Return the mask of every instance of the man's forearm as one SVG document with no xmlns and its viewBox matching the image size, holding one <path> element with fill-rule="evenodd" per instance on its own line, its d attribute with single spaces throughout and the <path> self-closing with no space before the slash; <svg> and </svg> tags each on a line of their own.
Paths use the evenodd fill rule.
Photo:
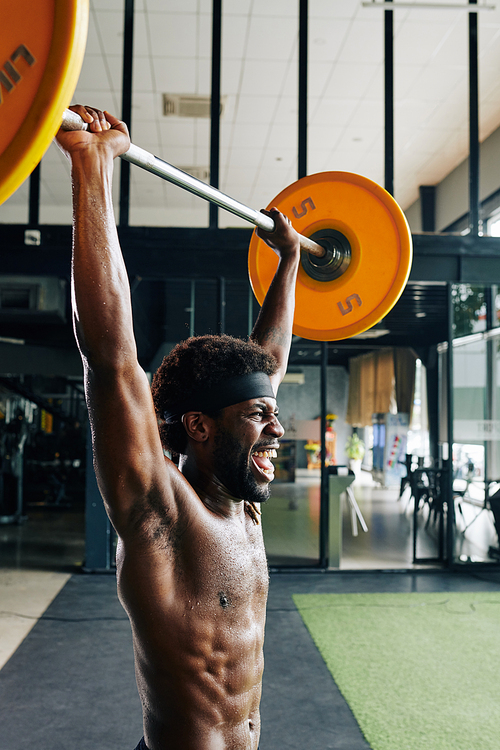
<svg viewBox="0 0 500 750">
<path fill-rule="evenodd" d="M 279 367 L 280 381 L 284 376 L 287 366 L 292 336 L 292 329 L 295 305 L 295 287 L 300 257 L 291 255 L 280 259 L 279 265 L 265 298 L 251 337 L 257 343 L 276 357 Z"/>
<path fill-rule="evenodd" d="M 112 185 L 113 163 L 108 154 L 101 158 L 95 157 L 86 160 L 78 156 L 73 160 L 72 169 L 74 213 L 72 280 L 72 292 L 75 333 L 83 356 L 91 361 L 100 362 L 111 362 L 117 357 L 135 356 L 129 283 L 118 239 L 112 201 Z"/>
</svg>

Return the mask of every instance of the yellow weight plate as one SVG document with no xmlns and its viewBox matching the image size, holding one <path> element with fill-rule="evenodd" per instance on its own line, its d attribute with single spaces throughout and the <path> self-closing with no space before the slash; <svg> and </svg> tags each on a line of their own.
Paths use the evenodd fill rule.
<svg viewBox="0 0 500 750">
<path fill-rule="evenodd" d="M 356 335 L 370 328 L 385 316 L 398 300 L 406 284 L 410 272 L 412 257 L 411 233 L 402 210 L 389 193 L 368 178 L 348 172 L 325 172 L 303 178 L 283 190 L 270 204 L 290 218 L 295 229 L 307 237 L 323 232 L 333 230 L 348 241 L 351 251 L 350 264 L 343 274 L 336 278 L 325 281 L 312 278 L 301 265 L 298 275 L 296 290 L 296 304 L 293 333 L 304 338 L 321 341 L 333 341 Z M 257 299 L 261 305 L 277 268 L 277 255 L 253 232 L 249 252 L 249 271 L 252 288 Z"/>
<path fill-rule="evenodd" d="M 49 146 L 60 125 L 63 111 L 69 105 L 78 81 L 84 55 L 88 28 L 89 0 L 0 0 L 0 12 L 2 31 L 0 38 L 0 204 L 6 200 L 32 172 Z"/>
</svg>

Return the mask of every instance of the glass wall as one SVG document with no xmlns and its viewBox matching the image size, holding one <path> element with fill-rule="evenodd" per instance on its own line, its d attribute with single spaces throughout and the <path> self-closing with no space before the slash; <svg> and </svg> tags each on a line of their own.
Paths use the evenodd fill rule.
<svg viewBox="0 0 500 750">
<path fill-rule="evenodd" d="M 454 286 L 452 294 L 454 317 L 453 364 L 453 446 L 452 455 L 453 491 L 456 523 L 454 545 L 455 562 L 491 562 L 495 550 L 499 545 L 489 498 L 500 486 L 497 482 L 500 476 L 500 422 L 498 390 L 499 385 L 498 362 L 500 354 L 500 331 L 495 327 L 487 330 L 487 320 L 497 320 L 494 314 L 488 315 L 487 304 L 495 304 L 495 294 L 490 296 L 487 288 L 462 284 Z"/>
</svg>

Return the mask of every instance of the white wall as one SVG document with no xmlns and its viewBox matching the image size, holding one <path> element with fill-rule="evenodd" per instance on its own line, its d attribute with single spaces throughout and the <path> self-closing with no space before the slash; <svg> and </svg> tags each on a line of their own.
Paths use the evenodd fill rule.
<svg viewBox="0 0 500 750">
<path fill-rule="evenodd" d="M 467 212 L 469 203 L 468 194 L 468 158 L 453 170 L 436 188 L 436 232 L 440 232 Z M 480 201 L 488 198 L 491 194 L 500 189 L 500 129 L 496 129 L 480 146 L 480 164 L 479 168 L 480 182 Z M 412 232 L 417 233 L 422 232 L 420 199 L 418 200 L 404 211 Z"/>
<path fill-rule="evenodd" d="M 299 420 L 308 420 L 317 418 L 320 414 L 320 366 L 301 366 L 300 369 L 306 377 L 303 385 L 282 383 L 279 389 L 277 400 L 280 412 L 280 419 L 286 431 L 290 419 Z M 329 366 L 327 380 L 327 412 L 336 414 L 335 430 L 337 434 L 337 449 L 336 454 L 337 462 L 341 464 L 347 463 L 344 451 L 344 446 L 351 429 L 345 422 L 347 406 L 349 376 L 347 370 L 340 366 Z M 305 450 L 298 458 L 303 460 L 296 463 L 299 467 L 306 464 Z"/>
</svg>

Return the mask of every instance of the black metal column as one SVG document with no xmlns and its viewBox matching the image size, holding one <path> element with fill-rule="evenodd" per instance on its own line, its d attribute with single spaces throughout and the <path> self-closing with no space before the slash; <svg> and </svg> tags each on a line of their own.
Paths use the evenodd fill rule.
<svg viewBox="0 0 500 750">
<path fill-rule="evenodd" d="M 298 176 L 299 180 L 307 175 L 307 132 L 308 108 L 308 0 L 299 0 L 299 59 L 298 82 Z M 329 552 L 329 516 L 328 475 L 325 464 L 326 460 L 326 429 L 328 346 L 327 342 L 321 342 L 321 395 L 320 399 L 321 461 L 320 496 L 320 509 L 319 554 L 321 567 L 327 567 Z"/>
<path fill-rule="evenodd" d="M 328 471 L 325 465 L 326 461 L 326 429 L 327 395 L 328 355 L 328 346 L 326 342 L 322 342 L 321 349 L 320 395 L 320 411 L 321 417 L 320 421 L 321 439 L 321 479 L 320 494 L 321 498 L 320 511 L 320 537 L 319 541 L 320 553 L 320 566 L 324 568 L 328 567 L 329 555 L 329 500 Z"/>
<path fill-rule="evenodd" d="M 436 187 L 432 185 L 428 186 L 421 185 L 419 188 L 421 212 L 421 228 L 423 232 L 435 232 L 435 207 Z"/>
<path fill-rule="evenodd" d="M 446 557 L 449 566 L 453 566 L 454 562 L 455 515 L 453 492 L 453 423 L 454 413 L 453 402 L 454 398 L 453 377 L 453 317 L 454 313 L 452 291 L 452 283 L 447 283 L 448 309 L 448 344 L 446 356 L 446 364 L 447 386 L 446 390 L 447 406 L 447 425 L 448 457 L 447 462 L 448 466 L 447 519 L 446 550 Z"/>
<path fill-rule="evenodd" d="M 85 497 L 86 508 L 85 513 L 85 557 L 84 568 L 85 572 L 102 572 L 112 570 L 114 566 L 113 537 L 114 532 L 106 512 L 98 487 L 93 465 L 92 441 L 90 427 L 88 427 L 87 434 L 86 462 Z"/>
<path fill-rule="evenodd" d="M 469 225 L 471 234 L 478 236 L 480 227 L 479 218 L 479 118 L 478 79 L 478 26 L 477 13 L 470 11 L 469 16 L 469 137 L 470 141 L 469 150 Z M 476 5 L 478 0 L 469 0 L 470 5 Z"/>
<path fill-rule="evenodd" d="M 29 188 L 29 209 L 28 222 L 31 227 L 39 225 L 40 195 L 41 171 L 41 163 L 39 163 L 30 175 Z"/>
<path fill-rule="evenodd" d="M 437 460 L 439 456 L 439 371 L 437 346 L 430 346 L 425 365 L 426 378 L 427 400 L 427 413 L 429 432 L 429 449 L 430 455 L 433 459 Z"/>
<path fill-rule="evenodd" d="M 299 60 L 298 83 L 298 94 L 299 98 L 298 107 L 298 178 L 300 179 L 307 175 L 307 145 L 308 91 L 307 85 L 308 73 L 308 0 L 300 0 L 299 11 Z"/>
<path fill-rule="evenodd" d="M 134 27 L 134 0 L 125 0 L 124 17 L 123 75 L 122 84 L 122 113 L 121 117 L 131 131 L 132 102 L 133 45 Z M 119 225 L 122 227 L 129 225 L 130 189 L 130 163 L 121 159 L 120 171 Z"/>
<path fill-rule="evenodd" d="M 385 146 L 385 165 L 384 187 L 392 196 L 394 193 L 394 95 L 393 24 L 393 10 L 384 10 L 384 102 L 385 118 L 384 122 Z"/>
<path fill-rule="evenodd" d="M 222 20 L 222 0 L 213 0 L 212 37 L 212 71 L 211 94 L 211 128 L 210 151 L 210 183 L 214 188 L 219 188 L 220 137 L 220 100 L 221 78 L 221 42 Z M 218 226 L 218 205 L 209 202 L 209 227 L 215 230 Z"/>
</svg>

